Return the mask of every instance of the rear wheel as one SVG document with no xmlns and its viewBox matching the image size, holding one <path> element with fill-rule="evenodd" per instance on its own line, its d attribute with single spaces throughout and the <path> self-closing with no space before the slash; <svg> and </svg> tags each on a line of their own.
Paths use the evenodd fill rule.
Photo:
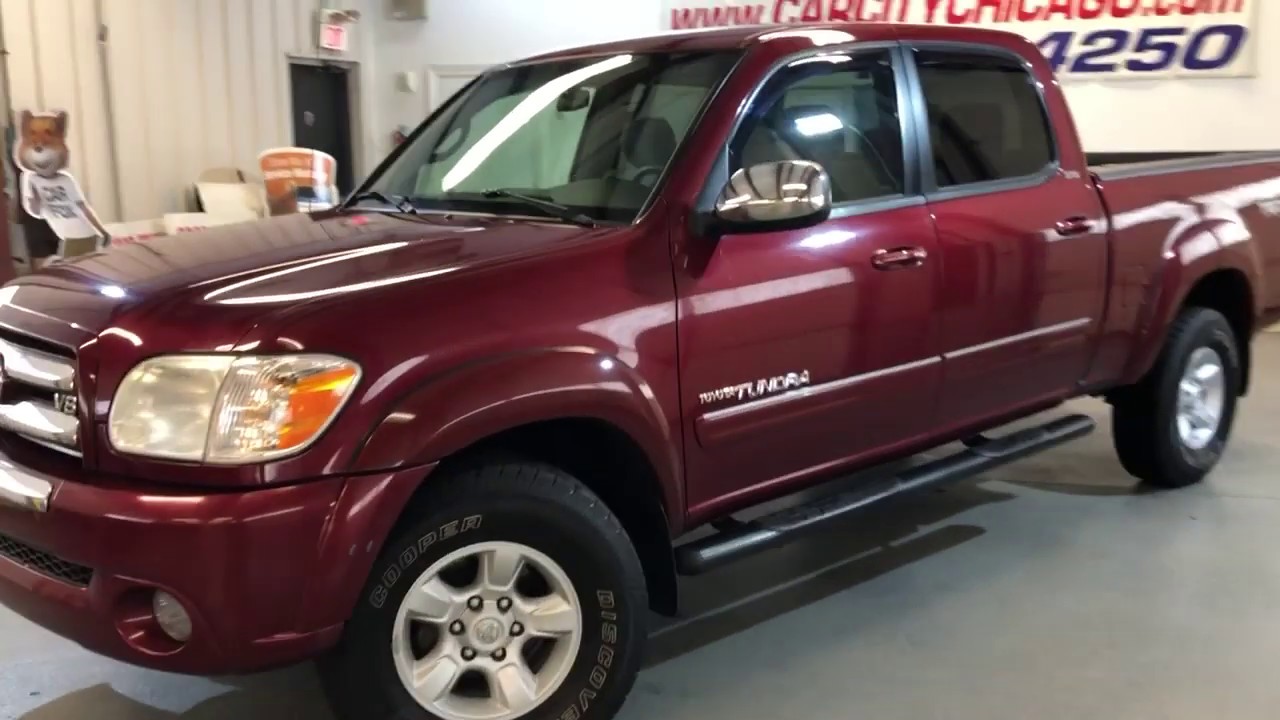
<svg viewBox="0 0 1280 720">
<path fill-rule="evenodd" d="M 1113 440 L 1122 465 L 1131 474 L 1153 486 L 1174 488 L 1183 487 L 1199 482 L 1214 468 L 1225 450 L 1233 421 L 1242 378 L 1239 343 L 1228 321 L 1217 311 L 1204 308 L 1188 308 L 1176 319 L 1159 359 L 1143 381 L 1113 399 Z"/>
<path fill-rule="evenodd" d="M 441 483 L 429 503 L 432 515 L 389 542 L 339 648 L 321 664 L 326 687 L 340 716 L 354 720 L 558 720 L 562 717 L 605 720 L 615 714 L 632 686 L 642 659 L 647 602 L 639 560 L 615 517 L 586 487 L 553 467 L 524 463 L 486 465 L 429 482 Z"/>
</svg>

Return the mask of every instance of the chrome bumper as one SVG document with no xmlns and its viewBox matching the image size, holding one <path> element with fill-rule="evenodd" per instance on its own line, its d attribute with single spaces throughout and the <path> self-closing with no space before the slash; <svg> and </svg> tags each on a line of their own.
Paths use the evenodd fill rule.
<svg viewBox="0 0 1280 720">
<path fill-rule="evenodd" d="M 8 506 L 41 513 L 48 512 L 54 485 L 45 479 L 20 468 L 8 460 L 0 457 L 0 506 Z"/>
</svg>

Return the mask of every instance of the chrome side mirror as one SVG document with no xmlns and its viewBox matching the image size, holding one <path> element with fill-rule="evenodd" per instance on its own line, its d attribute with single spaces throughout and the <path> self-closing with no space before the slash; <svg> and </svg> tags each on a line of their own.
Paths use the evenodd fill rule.
<svg viewBox="0 0 1280 720">
<path fill-rule="evenodd" d="M 758 164 L 735 172 L 716 201 L 715 212 L 718 223 L 727 229 L 740 231 L 794 229 L 814 225 L 824 221 L 830 215 L 832 199 L 830 178 L 822 166 L 815 162 L 798 160 L 787 160 Z"/>
</svg>

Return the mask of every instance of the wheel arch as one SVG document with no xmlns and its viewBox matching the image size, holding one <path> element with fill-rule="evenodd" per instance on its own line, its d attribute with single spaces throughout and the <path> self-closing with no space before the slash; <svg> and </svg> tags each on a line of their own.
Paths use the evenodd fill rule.
<svg viewBox="0 0 1280 720">
<path fill-rule="evenodd" d="M 1245 394 L 1249 388 L 1252 366 L 1250 348 L 1258 314 L 1258 299 L 1253 278 L 1259 277 L 1252 263 L 1241 265 L 1220 254 L 1203 258 L 1193 264 L 1167 263 L 1162 277 L 1157 277 L 1152 288 L 1156 295 L 1148 303 L 1144 321 L 1135 337 L 1135 345 L 1124 373 L 1122 387 L 1140 382 L 1155 364 L 1164 345 L 1169 329 L 1182 311 L 1189 307 L 1201 307 L 1215 310 L 1223 314 L 1232 328 L 1240 349 L 1243 375 L 1241 393 Z"/>
<path fill-rule="evenodd" d="M 678 436 L 673 436 L 654 391 L 629 368 L 613 357 L 583 347 L 528 353 L 477 364 L 430 380 L 400 400 L 368 437 L 354 465 L 361 472 L 436 462 L 438 467 L 415 491 L 402 510 L 396 525 L 413 519 L 417 505 L 431 494 L 434 476 L 464 464 L 502 457 L 544 462 L 573 475 L 595 493 L 618 518 L 641 559 L 654 610 L 674 615 L 678 608 L 672 537 L 681 530 L 683 519 L 683 489 Z"/>
<path fill-rule="evenodd" d="M 482 439 L 443 461 L 440 469 L 445 472 L 472 464 L 505 457 L 545 463 L 565 471 L 591 489 L 620 521 L 643 566 L 652 609 L 671 617 L 678 612 L 678 595 L 674 554 L 667 509 L 664 505 L 657 475 L 639 445 L 619 428 L 596 418 L 559 418 L 516 427 Z M 430 481 L 419 489 L 419 493 L 430 493 Z"/>
</svg>

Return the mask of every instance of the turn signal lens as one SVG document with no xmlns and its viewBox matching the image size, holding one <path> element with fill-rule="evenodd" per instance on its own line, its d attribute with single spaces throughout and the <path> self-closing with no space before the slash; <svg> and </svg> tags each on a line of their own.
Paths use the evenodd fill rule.
<svg viewBox="0 0 1280 720">
<path fill-rule="evenodd" d="M 289 391 L 289 420 L 280 428 L 278 444 L 279 449 L 290 449 L 304 445 L 319 433 L 336 413 L 357 379 L 357 373 L 353 367 L 344 367 L 339 369 L 325 371 L 298 381 Z"/>
<path fill-rule="evenodd" d="M 243 357 L 234 363 L 224 383 L 209 441 L 207 460 L 211 462 L 232 463 L 280 456 L 304 447 L 317 438 L 334 418 L 358 382 L 360 369 L 348 361 L 326 356 Z"/>
</svg>

